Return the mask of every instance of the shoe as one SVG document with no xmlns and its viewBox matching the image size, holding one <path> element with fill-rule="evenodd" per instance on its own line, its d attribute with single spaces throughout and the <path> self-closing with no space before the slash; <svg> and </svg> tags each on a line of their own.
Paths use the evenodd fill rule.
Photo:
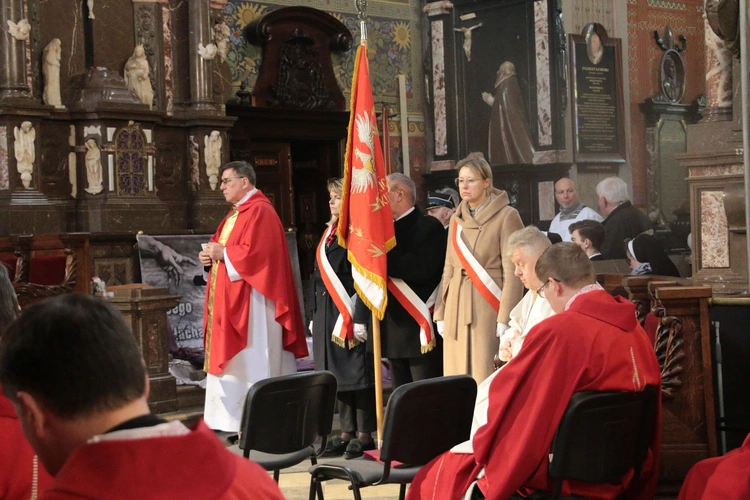
<svg viewBox="0 0 750 500">
<path fill-rule="evenodd" d="M 355 438 L 350 441 L 348 445 L 344 454 L 344 459 L 352 459 L 361 457 L 365 451 L 371 450 L 375 450 L 376 448 L 374 441 L 371 441 L 367 443 L 364 443 L 358 439 Z"/>
<path fill-rule="evenodd" d="M 335 436 L 328 441 L 326 445 L 325 450 L 322 456 L 325 457 L 337 457 L 342 455 L 346 450 L 351 440 L 345 440 L 338 436 Z"/>
</svg>

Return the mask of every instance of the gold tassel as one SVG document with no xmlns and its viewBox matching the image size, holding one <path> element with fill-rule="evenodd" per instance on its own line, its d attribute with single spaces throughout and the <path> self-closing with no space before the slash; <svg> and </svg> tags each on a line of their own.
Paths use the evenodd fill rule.
<svg viewBox="0 0 750 500">
<path fill-rule="evenodd" d="M 421 348 L 421 353 L 424 354 L 434 349 L 436 345 L 436 340 L 434 336 L 427 345 L 422 345 Z"/>
</svg>

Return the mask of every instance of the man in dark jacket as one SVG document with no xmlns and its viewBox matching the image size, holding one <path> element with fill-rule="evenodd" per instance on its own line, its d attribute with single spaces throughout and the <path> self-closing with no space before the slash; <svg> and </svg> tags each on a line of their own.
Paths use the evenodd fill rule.
<svg viewBox="0 0 750 500">
<path fill-rule="evenodd" d="M 624 240 L 628 238 L 634 238 L 641 233 L 651 229 L 651 224 L 647 216 L 641 211 L 632 205 L 628 197 L 627 186 L 623 180 L 617 177 L 609 177 L 601 181 L 596 188 L 600 214 L 606 217 L 603 223 L 605 230 L 605 238 L 600 250 L 605 259 L 622 259 L 626 258 Z"/>
<path fill-rule="evenodd" d="M 415 318 L 419 304 L 404 299 L 404 294 L 394 295 L 391 280 L 398 281 L 402 291 L 405 284 L 423 304 L 429 308 L 429 300 L 441 281 L 447 244 L 444 228 L 436 218 L 422 214 L 416 206 L 416 186 L 410 178 L 400 173 L 388 175 L 389 198 L 395 224 L 396 247 L 388 253 L 387 261 L 389 281 L 388 304 L 381 327 L 382 356 L 388 358 L 390 366 L 394 388 L 410 382 L 442 375 L 442 340 L 435 330 L 429 311 L 426 319 L 431 331 L 421 332 L 420 325 Z M 358 298 L 355 305 L 354 324 L 354 334 L 358 339 L 367 335 L 366 327 L 371 315 L 370 311 Z"/>
</svg>

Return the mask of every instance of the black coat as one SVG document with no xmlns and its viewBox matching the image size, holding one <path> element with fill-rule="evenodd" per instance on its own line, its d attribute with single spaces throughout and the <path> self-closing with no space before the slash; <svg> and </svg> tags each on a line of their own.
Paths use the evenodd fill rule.
<svg viewBox="0 0 750 500">
<path fill-rule="evenodd" d="M 388 276 L 403 279 L 422 300 L 426 301 L 441 281 L 445 259 L 447 242 L 445 230 L 439 220 L 431 216 L 425 215 L 416 206 L 414 211 L 394 223 L 395 228 L 396 246 L 387 255 Z M 408 358 L 422 356 L 418 324 L 401 305 L 392 294 L 388 292 L 388 302 L 384 319 L 381 323 L 382 356 L 389 358 Z M 355 323 L 369 323 L 371 316 L 370 310 L 358 299 L 355 306 Z M 436 334 L 439 344 L 443 340 Z"/>
<path fill-rule="evenodd" d="M 310 280 L 309 311 L 313 321 L 313 350 L 315 370 L 330 370 L 337 378 L 339 391 L 349 391 L 374 387 L 373 356 L 367 352 L 366 344 L 359 344 L 351 349 L 339 346 L 331 340 L 332 331 L 339 313 L 322 279 L 316 259 L 313 275 Z M 355 293 L 351 271 L 351 266 L 347 258 L 347 252 L 335 239 L 326 250 L 326 254 L 333 269 L 350 296 Z"/>
<path fill-rule="evenodd" d="M 625 259 L 626 255 L 625 251 L 624 240 L 628 238 L 634 238 L 643 232 L 651 229 L 651 223 L 648 218 L 643 212 L 632 205 L 630 201 L 626 201 L 615 208 L 603 222 L 605 230 L 605 238 L 600 251 L 605 259 Z"/>
</svg>

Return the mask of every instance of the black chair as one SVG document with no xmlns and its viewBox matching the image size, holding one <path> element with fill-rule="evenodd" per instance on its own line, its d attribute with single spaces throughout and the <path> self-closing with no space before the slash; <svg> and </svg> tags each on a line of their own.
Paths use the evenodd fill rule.
<svg viewBox="0 0 750 500">
<path fill-rule="evenodd" d="M 317 371 L 292 374 L 263 380 L 252 385 L 248 392 L 242 416 L 239 446 L 243 451 L 243 456 L 257 463 L 266 470 L 274 472 L 274 480 L 278 483 L 280 470 L 296 465 L 309 458 L 314 466 L 325 449 L 328 436 L 331 433 L 337 384 L 335 376 L 329 371 Z M 319 437 L 322 445 L 316 450 L 313 445 Z"/>
<path fill-rule="evenodd" d="M 463 375 L 422 380 L 398 387 L 391 396 L 387 406 L 382 436 L 383 442 L 380 452 L 380 462 L 366 457 L 349 460 L 337 460 L 311 467 L 310 500 L 315 500 L 316 490 L 319 498 L 323 500 L 321 482 L 330 479 L 349 480 L 355 500 L 361 500 L 360 491 L 362 487 L 396 483 L 401 485 L 400 500 L 404 498 L 407 484 L 411 482 L 421 467 L 437 456 L 469 438 L 477 389 L 476 383 L 471 377 Z M 393 467 L 391 461 L 397 461 L 407 465 Z"/>
<path fill-rule="evenodd" d="M 659 389 L 648 385 L 642 392 L 604 391 L 586 391 L 573 394 L 556 432 L 551 447 L 551 456 L 548 472 L 549 477 L 555 480 L 555 493 L 551 496 L 538 492 L 526 498 L 536 500 L 559 499 L 564 479 L 591 483 L 617 483 L 629 470 L 634 469 L 631 485 L 639 478 L 642 465 L 647 456 L 650 442 L 657 416 L 658 399 L 660 395 Z"/>
</svg>

